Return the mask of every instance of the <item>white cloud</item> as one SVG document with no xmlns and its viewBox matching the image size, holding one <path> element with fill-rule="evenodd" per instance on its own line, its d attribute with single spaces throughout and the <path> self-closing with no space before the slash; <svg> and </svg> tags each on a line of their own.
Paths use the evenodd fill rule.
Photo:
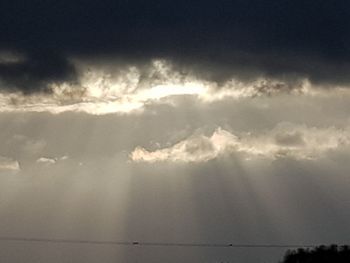
<svg viewBox="0 0 350 263">
<path fill-rule="evenodd" d="M 211 136 L 199 135 L 194 135 L 169 147 L 153 151 L 149 151 L 141 147 L 137 147 L 130 155 L 131 160 L 138 162 L 156 162 L 160 161 L 183 162 L 204 162 L 224 155 L 235 154 L 239 154 L 248 159 L 259 157 L 273 159 L 283 158 L 306 159 L 316 159 L 329 150 L 335 149 L 339 147 L 350 143 L 350 135 L 348 130 L 337 129 L 334 127 L 324 128 L 308 127 L 304 125 L 294 125 L 290 123 L 280 123 L 273 129 L 259 134 L 245 133 L 236 135 L 226 130 L 219 128 L 215 130 Z"/>
<path fill-rule="evenodd" d="M 56 164 L 57 162 L 67 160 L 69 157 L 65 155 L 66 156 L 58 157 L 60 158 L 54 157 L 55 158 L 47 157 L 41 157 L 35 162 L 48 165 Z"/>
<path fill-rule="evenodd" d="M 18 161 L 6 157 L 0 156 L 0 171 L 18 171 L 20 170 L 20 166 Z"/>
<path fill-rule="evenodd" d="M 66 160 L 70 158 L 66 155 L 63 156 L 58 159 L 61 160 Z"/>
<path fill-rule="evenodd" d="M 96 67 L 81 69 L 79 86 L 65 83 L 59 85 L 51 84 L 52 93 L 43 93 L 28 95 L 24 95 L 20 93 L 12 93 L 0 92 L 0 112 L 49 112 L 55 114 L 66 112 L 84 112 L 89 114 L 100 115 L 112 113 L 124 114 L 129 113 L 139 113 L 143 111 L 145 106 L 162 100 L 162 103 L 171 103 L 170 98 L 182 96 L 192 96 L 202 103 L 209 103 L 226 99 L 234 99 L 251 98 L 263 96 L 275 96 L 280 94 L 320 96 L 328 91 L 315 88 L 306 79 L 290 83 L 271 79 L 261 78 L 251 81 L 242 82 L 236 79 L 232 79 L 220 84 L 216 82 L 199 79 L 189 72 L 180 72 L 172 67 L 167 61 L 155 60 L 146 68 L 126 67 L 113 72 Z M 348 89 L 342 89 L 341 92 L 348 94 Z M 335 94 L 336 87 L 332 87 L 332 93 Z M 161 99 L 169 98 L 165 101 Z"/>
<path fill-rule="evenodd" d="M 52 158 L 42 157 L 38 159 L 37 158 L 37 163 L 48 164 L 48 165 L 53 164 L 54 164 L 58 161 L 57 160 L 56 158 Z"/>
</svg>

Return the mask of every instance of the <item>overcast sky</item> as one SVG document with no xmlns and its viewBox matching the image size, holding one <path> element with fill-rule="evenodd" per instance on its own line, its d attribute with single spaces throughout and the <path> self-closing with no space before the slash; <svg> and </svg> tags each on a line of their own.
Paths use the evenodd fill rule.
<svg viewBox="0 0 350 263">
<path fill-rule="evenodd" d="M 238 244 L 350 244 L 350 88 L 350 4 L 346 1 L 252 0 L 238 1 L 131 1 L 0 1 L 0 237 L 144 242 Z M 0 257 L 5 262 L 168 262 L 172 263 L 199 262 L 277 262 L 285 252 L 285 248 L 226 248 L 113 246 L 0 241 Z"/>
</svg>

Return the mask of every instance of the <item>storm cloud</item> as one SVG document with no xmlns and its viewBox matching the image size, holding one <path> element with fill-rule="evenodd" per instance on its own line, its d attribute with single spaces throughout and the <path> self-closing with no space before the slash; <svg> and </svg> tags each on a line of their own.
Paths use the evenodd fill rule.
<svg viewBox="0 0 350 263">
<path fill-rule="evenodd" d="M 97 1 L 34 1 L 26 2 L 16 0 L 0 2 L 0 52 L 18 54 L 22 59 L 0 59 L 0 69 L 1 89 L 14 90 L 30 93 L 37 91 L 49 91 L 51 83 L 77 83 L 78 77 L 77 66 L 71 61 L 78 60 L 90 60 L 95 62 L 112 61 L 116 64 L 141 65 L 153 59 L 165 59 L 182 69 L 189 70 L 200 77 L 220 82 L 234 76 L 243 79 L 252 79 L 263 76 L 283 79 L 306 78 L 315 83 L 345 85 L 349 84 L 350 33 L 350 4 L 346 1 L 259 1 L 255 0 L 245 1 L 150 1 L 113 1 L 109 0 Z"/>
</svg>

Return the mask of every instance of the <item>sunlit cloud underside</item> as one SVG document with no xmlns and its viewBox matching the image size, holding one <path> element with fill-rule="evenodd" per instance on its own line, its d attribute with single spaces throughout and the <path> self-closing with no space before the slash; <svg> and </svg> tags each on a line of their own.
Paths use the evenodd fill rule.
<svg viewBox="0 0 350 263">
<path fill-rule="evenodd" d="M 295 96 L 305 95 L 310 96 L 324 96 L 327 91 L 315 88 L 307 79 L 298 80 L 292 84 L 278 80 L 264 78 L 260 78 L 250 81 L 243 82 L 233 78 L 219 85 L 217 82 L 199 79 L 190 73 L 181 73 L 172 68 L 166 61 L 153 61 L 146 73 L 136 67 L 129 67 L 113 72 L 109 72 L 104 69 L 82 69 L 79 82 L 75 84 L 64 83 L 60 84 L 49 84 L 51 92 L 27 95 L 17 92 L 0 92 L 0 112 L 49 112 L 55 114 L 66 112 L 82 112 L 95 115 L 100 115 L 114 113 L 122 114 L 143 112 L 147 105 L 161 103 L 173 105 L 172 97 L 190 96 L 202 103 L 210 103 L 228 99 L 234 100 L 264 96 L 275 96 L 281 94 L 289 94 Z M 347 89 L 337 89 L 341 92 L 348 94 Z M 332 94 L 337 93 L 335 87 Z"/>
<path fill-rule="evenodd" d="M 199 134 L 193 135 L 169 147 L 158 149 L 153 151 L 149 151 L 142 147 L 137 147 L 130 155 L 131 160 L 137 162 L 205 162 L 214 159 L 232 154 L 236 154 L 241 155 L 243 159 L 248 160 L 255 158 L 263 158 L 272 160 L 282 158 L 292 158 L 298 160 L 305 159 L 310 160 L 317 159 L 327 152 L 349 144 L 350 140 L 350 129 L 343 130 L 332 127 L 324 129 L 289 123 L 280 123 L 273 129 L 259 134 L 245 133 L 237 135 L 221 128 L 216 129 L 210 136 Z"/>
</svg>

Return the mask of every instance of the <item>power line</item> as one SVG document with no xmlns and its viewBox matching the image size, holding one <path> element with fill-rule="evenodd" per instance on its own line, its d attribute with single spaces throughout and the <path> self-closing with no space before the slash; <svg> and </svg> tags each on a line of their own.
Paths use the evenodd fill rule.
<svg viewBox="0 0 350 263">
<path fill-rule="evenodd" d="M 293 244 L 250 244 L 228 243 L 182 243 L 160 242 L 151 242 L 129 241 L 106 241 L 92 240 L 70 239 L 61 239 L 45 238 L 23 237 L 0 237 L 0 241 L 11 242 L 25 242 L 48 243 L 53 243 L 60 244 L 58 243 L 79 244 L 101 245 L 124 246 L 138 246 L 169 247 L 206 247 L 229 248 L 302 248 L 312 248 L 318 246 L 307 244 L 308 245 L 299 244 L 301 245 Z"/>
</svg>

